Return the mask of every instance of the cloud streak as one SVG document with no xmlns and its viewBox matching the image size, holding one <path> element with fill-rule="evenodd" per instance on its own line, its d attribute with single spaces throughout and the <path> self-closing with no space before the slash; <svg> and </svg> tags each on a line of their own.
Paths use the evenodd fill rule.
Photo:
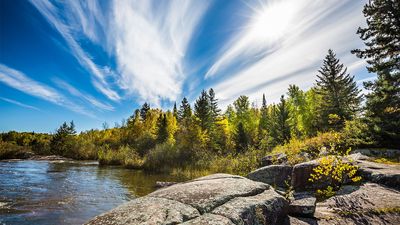
<svg viewBox="0 0 400 225">
<path fill-rule="evenodd" d="M 129 94 L 138 93 L 140 101 L 149 101 L 156 105 L 160 105 L 160 100 L 167 100 L 174 101 L 181 93 L 182 85 L 185 78 L 184 66 L 186 54 L 195 29 L 208 6 L 208 1 L 181 1 L 177 0 L 165 1 L 139 1 L 115 0 L 113 3 L 113 31 L 111 32 L 114 43 L 114 49 L 117 60 L 118 70 L 121 75 L 119 82 L 120 86 Z"/>
<path fill-rule="evenodd" d="M 54 89 L 46 85 L 40 83 L 30 78 L 21 72 L 2 64 L 0 64 L 0 82 L 1 82 L 13 88 L 25 93 L 39 98 L 50 102 L 57 105 L 67 108 L 72 111 L 91 117 L 94 117 L 94 115 L 83 107 L 76 104 L 68 100 L 64 96 Z"/>
<path fill-rule="evenodd" d="M 228 71 L 233 75 L 214 85 L 217 94 L 223 105 L 230 102 L 240 94 L 248 95 L 253 99 L 259 99 L 264 91 L 271 101 L 277 100 L 280 94 L 285 93 L 289 84 L 296 84 L 303 88 L 310 87 L 315 80 L 315 76 L 329 47 L 334 49 L 339 57 L 345 65 L 349 66 L 349 71 L 353 73 L 359 70 L 363 65 L 360 60 L 350 54 L 350 50 L 362 44 L 355 33 L 358 26 L 362 25 L 364 21 L 361 11 L 364 2 L 344 1 L 284 0 L 286 1 L 271 1 L 277 4 L 290 3 L 292 13 L 287 30 L 279 37 L 271 41 L 259 40 L 259 36 L 254 35 L 251 28 L 253 24 L 249 24 L 248 28 L 238 34 L 225 50 L 205 75 L 205 79 L 212 79 L 217 76 L 221 76 Z M 253 62 L 247 66 L 230 71 L 237 63 L 244 60 Z M 252 13 L 257 14 L 257 10 Z"/>
<path fill-rule="evenodd" d="M 26 104 L 22 103 L 18 101 L 14 100 L 8 98 L 0 97 L 1 100 L 14 104 L 18 106 L 23 107 L 29 109 L 31 109 L 39 111 L 41 110 L 36 107 Z"/>
<path fill-rule="evenodd" d="M 110 78 L 110 73 L 108 73 L 109 68 L 106 66 L 100 67 L 94 63 L 92 59 L 84 50 L 80 45 L 77 38 L 74 36 L 79 36 L 81 30 L 91 41 L 99 41 L 96 37 L 100 25 L 103 21 L 99 7 L 94 1 L 66 1 L 65 4 L 64 12 L 61 12 L 59 8 L 49 1 L 45 0 L 31 0 L 31 2 L 36 8 L 56 30 L 57 30 L 67 43 L 73 54 L 80 64 L 90 72 L 92 76 L 91 78 L 94 87 L 110 99 L 118 102 L 121 98 L 117 92 L 111 89 L 108 81 Z M 83 3 L 87 3 L 84 6 Z"/>
</svg>

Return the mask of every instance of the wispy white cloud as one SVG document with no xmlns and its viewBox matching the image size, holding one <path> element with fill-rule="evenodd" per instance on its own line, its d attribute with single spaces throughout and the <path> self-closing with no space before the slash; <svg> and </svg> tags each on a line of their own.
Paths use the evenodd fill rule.
<svg viewBox="0 0 400 225">
<path fill-rule="evenodd" d="M 118 101 L 121 98 L 119 94 L 111 88 L 109 82 L 106 81 L 111 78 L 107 66 L 101 67 L 94 63 L 91 57 L 79 44 L 78 40 L 81 30 L 91 41 L 98 41 L 97 37 L 98 31 L 101 27 L 101 24 L 104 24 L 104 19 L 101 14 L 98 4 L 94 1 L 66 1 L 65 4 L 64 11 L 61 11 L 56 5 L 49 1 L 45 0 L 31 0 L 31 2 L 46 19 L 60 34 L 64 38 L 72 52 L 80 64 L 84 67 L 91 73 L 93 85 L 102 93 L 112 100 Z"/>
<path fill-rule="evenodd" d="M 149 101 L 158 106 L 161 99 L 168 100 L 175 100 L 181 93 L 182 85 L 185 78 L 184 66 L 185 62 L 185 58 L 189 45 L 191 39 L 199 22 L 208 6 L 208 1 L 173 0 L 169 1 L 144 1 L 114 0 L 113 5 L 112 37 L 115 42 L 114 49 L 117 60 L 119 73 L 121 74 L 119 81 L 120 86 L 130 94 L 139 94 L 139 100 L 145 101 Z"/>
<path fill-rule="evenodd" d="M 30 95 L 37 97 L 55 104 L 61 106 L 78 113 L 91 117 L 95 117 L 91 112 L 87 110 L 83 107 L 74 103 L 66 98 L 56 90 L 46 85 L 33 80 L 21 72 L 2 64 L 0 64 L 0 81 L 9 86 Z"/>
<path fill-rule="evenodd" d="M 216 76 L 222 76 L 227 71 L 233 75 L 224 79 L 215 85 L 216 92 L 223 105 L 228 103 L 241 94 L 249 95 L 252 99 L 257 100 L 264 91 L 271 101 L 276 101 L 280 95 L 285 93 L 289 84 L 296 84 L 303 88 L 309 87 L 314 83 L 317 71 L 329 48 L 335 49 L 337 55 L 353 74 L 360 70 L 364 64 L 357 58 L 350 54 L 350 50 L 361 46 L 361 42 L 355 32 L 358 27 L 365 22 L 361 12 L 364 1 L 340 1 L 328 0 L 324 1 L 304 0 L 286 0 L 282 1 L 271 1 L 263 6 L 267 9 L 275 4 L 281 4 L 290 6 L 290 19 L 285 22 L 286 30 L 278 30 L 279 36 L 269 37 L 268 32 L 276 32 L 275 28 L 266 29 L 261 33 L 254 34 L 254 20 L 250 20 L 250 24 L 231 41 L 205 76 L 205 78 L 212 79 Z M 232 70 L 237 63 L 245 60 L 252 62 L 248 66 Z M 258 16 L 259 11 L 255 10 L 254 14 Z M 274 19 L 280 19 L 279 15 Z"/>
<path fill-rule="evenodd" d="M 72 95 L 80 98 L 85 100 L 97 108 L 104 110 L 113 111 L 114 109 L 115 108 L 111 105 L 107 103 L 103 103 L 98 100 L 92 96 L 86 93 L 83 93 L 74 87 L 64 81 L 60 79 L 57 78 L 53 80 L 60 88 L 62 88 L 67 91 Z"/>
<path fill-rule="evenodd" d="M 2 100 L 16 105 L 29 109 L 31 109 L 39 111 L 41 110 L 36 107 L 26 104 L 20 102 L 12 99 L 1 97 L 0 98 Z"/>
</svg>

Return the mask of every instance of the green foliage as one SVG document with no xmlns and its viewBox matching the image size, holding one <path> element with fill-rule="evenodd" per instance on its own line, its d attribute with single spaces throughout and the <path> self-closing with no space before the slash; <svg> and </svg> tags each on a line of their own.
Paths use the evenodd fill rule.
<svg viewBox="0 0 400 225">
<path fill-rule="evenodd" d="M 325 130 L 331 129 L 338 130 L 344 126 L 345 120 L 350 120 L 355 116 L 359 109 L 359 105 L 361 101 L 361 97 L 359 96 L 360 90 L 358 90 L 354 77 L 349 75 L 346 68 L 339 61 L 336 57 L 335 53 L 330 49 L 323 62 L 323 65 L 318 72 L 316 84 L 316 92 L 320 95 L 322 100 L 319 105 L 320 125 Z"/>
<path fill-rule="evenodd" d="M 316 183 L 320 183 L 326 186 L 318 189 L 316 193 L 319 198 L 327 198 L 332 196 L 335 194 L 335 190 L 338 190 L 342 184 L 346 181 L 359 182 L 361 179 L 361 177 L 356 175 L 358 167 L 350 162 L 343 160 L 343 157 L 335 155 L 329 155 L 318 160 L 318 166 L 312 170 L 314 171 L 310 175 L 309 181 Z"/>
<path fill-rule="evenodd" d="M 363 12 L 368 26 L 364 28 L 359 28 L 357 32 L 366 45 L 366 49 L 358 49 L 351 51 L 358 56 L 365 59 L 369 65 L 368 70 L 377 74 L 377 80 L 364 83 L 365 88 L 371 91 L 366 96 L 366 121 L 376 145 L 383 147 L 398 147 L 400 143 L 400 47 L 400 4 L 398 0 L 374 0 L 365 5 Z"/>
</svg>

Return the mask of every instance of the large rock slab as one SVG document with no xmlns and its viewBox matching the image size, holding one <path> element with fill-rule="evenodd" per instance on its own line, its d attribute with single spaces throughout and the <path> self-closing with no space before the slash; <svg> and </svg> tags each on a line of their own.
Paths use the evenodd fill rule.
<svg viewBox="0 0 400 225">
<path fill-rule="evenodd" d="M 323 187 L 326 184 L 321 184 L 314 182 L 314 183 L 309 181 L 310 175 L 311 174 L 313 173 L 313 169 L 317 167 L 319 165 L 318 160 L 313 160 L 311 161 L 306 162 L 298 164 L 297 164 L 293 167 L 291 184 L 295 191 L 301 192 L 303 191 L 312 190 Z"/>
<path fill-rule="evenodd" d="M 224 224 L 228 225 L 249 224 L 268 224 L 272 225 L 276 224 L 280 224 L 280 218 L 283 218 L 286 213 L 288 203 L 282 196 L 278 194 L 268 185 L 263 183 L 250 180 L 243 177 L 226 174 L 216 174 L 187 182 L 178 184 L 158 190 L 148 195 L 129 202 L 109 212 L 96 217 L 87 223 L 90 224 L 139 224 L 143 225 L 164 224 L 213 224 Z"/>
<path fill-rule="evenodd" d="M 145 197 L 141 197 L 120 206 L 106 213 L 96 217 L 87 223 L 91 225 L 98 224 L 122 225 L 127 224 L 133 225 L 140 224 L 165 224 L 163 225 L 181 223 L 196 217 L 200 216 L 200 213 L 194 208 L 179 202 L 161 198 Z"/>
<path fill-rule="evenodd" d="M 289 205 L 288 212 L 291 215 L 306 217 L 312 217 L 315 211 L 316 207 L 316 197 L 313 195 L 309 193 L 305 192 L 301 193 L 295 193 Z"/>
<path fill-rule="evenodd" d="M 317 204 L 316 211 L 314 215 L 318 221 L 318 224 L 345 224 L 349 225 L 356 224 L 399 224 L 400 218 L 400 192 L 374 183 L 367 183 L 361 186 L 346 186 L 335 196 Z"/>
<path fill-rule="evenodd" d="M 292 173 L 292 166 L 284 165 L 269 165 L 271 166 L 266 166 L 258 169 L 248 174 L 247 177 L 248 178 L 252 180 L 269 184 L 275 187 L 287 188 L 290 184 L 291 177 Z"/>
<path fill-rule="evenodd" d="M 197 209 L 202 213 L 206 213 L 236 197 L 257 195 L 267 189 L 269 189 L 269 185 L 262 183 L 249 180 L 239 176 L 223 175 L 224 177 L 219 178 L 220 175 L 213 175 L 189 182 L 175 185 L 155 191 L 147 196 L 153 197 L 164 198 L 184 203 Z"/>
<path fill-rule="evenodd" d="M 278 194 L 272 189 L 269 189 L 260 194 L 253 196 L 245 197 L 241 197 L 235 198 L 213 210 L 212 213 L 223 216 L 230 219 L 234 224 L 249 225 L 280 224 L 280 219 L 284 218 L 284 214 L 286 216 L 288 203 L 285 198 Z"/>
</svg>

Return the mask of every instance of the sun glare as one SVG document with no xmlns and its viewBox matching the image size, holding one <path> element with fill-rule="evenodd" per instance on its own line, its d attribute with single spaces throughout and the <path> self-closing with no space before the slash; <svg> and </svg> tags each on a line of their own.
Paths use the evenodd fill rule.
<svg viewBox="0 0 400 225">
<path fill-rule="evenodd" d="M 263 41 L 275 41 L 284 36 L 289 29 L 292 22 L 293 17 L 294 13 L 293 6 L 287 2 L 275 2 L 270 4 L 261 6 L 261 9 L 256 11 L 251 23 L 250 28 L 250 36 L 256 40 Z"/>
</svg>

